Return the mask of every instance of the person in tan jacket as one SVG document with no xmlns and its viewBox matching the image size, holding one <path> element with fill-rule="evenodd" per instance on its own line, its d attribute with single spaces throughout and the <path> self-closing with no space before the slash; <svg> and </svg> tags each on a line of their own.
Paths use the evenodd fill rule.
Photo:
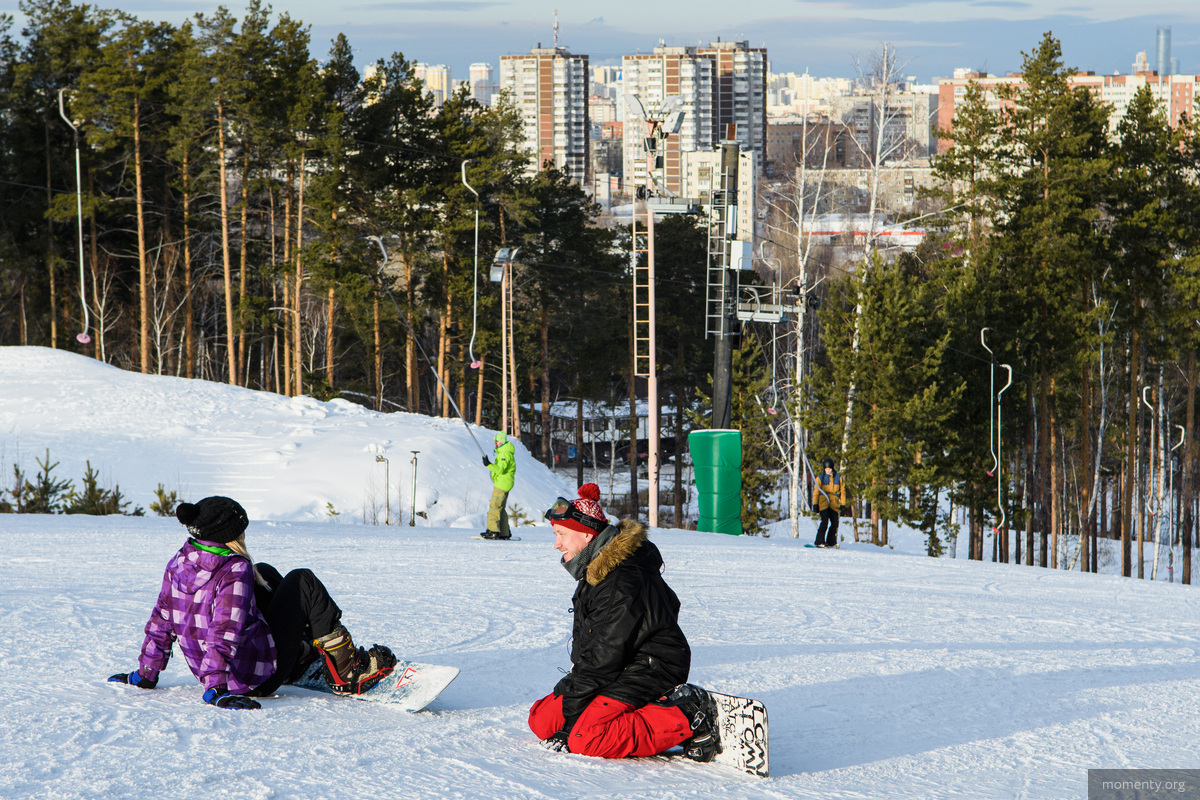
<svg viewBox="0 0 1200 800">
<path fill-rule="evenodd" d="M 812 510 L 820 514 L 821 519 L 814 544 L 818 547 L 838 547 L 838 535 L 837 537 L 840 507 L 846 503 L 845 488 L 840 474 L 836 471 L 834 461 L 827 457 L 822 463 L 823 470 L 813 487 Z"/>
</svg>

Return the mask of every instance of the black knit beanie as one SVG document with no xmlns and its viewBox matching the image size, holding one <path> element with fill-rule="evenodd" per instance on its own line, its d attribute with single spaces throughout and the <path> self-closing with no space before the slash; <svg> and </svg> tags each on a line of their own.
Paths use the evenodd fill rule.
<svg viewBox="0 0 1200 800">
<path fill-rule="evenodd" d="M 213 543 L 224 544 L 236 539 L 247 529 L 248 519 L 245 511 L 239 503 L 227 497 L 219 496 L 209 496 L 194 504 L 182 503 L 176 508 L 176 517 L 195 538 Z"/>
</svg>

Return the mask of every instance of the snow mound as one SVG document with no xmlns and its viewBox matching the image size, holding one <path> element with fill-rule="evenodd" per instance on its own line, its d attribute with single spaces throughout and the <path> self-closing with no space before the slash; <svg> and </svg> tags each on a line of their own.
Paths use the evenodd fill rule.
<svg viewBox="0 0 1200 800">
<path fill-rule="evenodd" d="M 56 478 L 80 482 L 87 461 L 99 472 L 103 486 L 117 485 L 131 503 L 147 508 L 159 483 L 188 501 L 219 493 L 239 500 L 253 519 L 385 521 L 384 498 L 389 500 L 392 522 L 412 520 L 414 488 L 418 526 L 482 527 L 491 490 L 489 474 L 481 462 L 481 451 L 491 455 L 493 431 L 449 419 L 404 413 L 379 413 L 343 400 L 324 402 L 305 396 L 295 398 L 205 381 L 127 372 L 81 355 L 39 347 L 0 347 L 0 469 L 7 480 L 15 463 L 32 476 L 48 449 Z M 508 503 L 533 520 L 560 495 L 575 496 L 572 488 L 517 444 L 518 479 Z"/>
</svg>

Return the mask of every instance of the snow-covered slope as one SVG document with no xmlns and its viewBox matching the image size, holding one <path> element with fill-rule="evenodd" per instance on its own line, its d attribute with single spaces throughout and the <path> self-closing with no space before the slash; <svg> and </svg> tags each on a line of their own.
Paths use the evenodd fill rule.
<svg viewBox="0 0 1200 800">
<path fill-rule="evenodd" d="M 383 520 L 385 464 L 375 456 L 385 456 L 392 519 L 411 520 L 413 489 L 413 450 L 417 450 L 416 504 L 418 524 L 481 526 L 492 488 L 479 448 L 491 455 L 493 431 L 472 426 L 470 434 L 461 421 L 404 413 L 380 414 L 346 401 L 321 402 L 308 397 L 291 398 L 209 382 L 127 372 L 82 356 L 45 348 L 0 346 L 0 486 L 5 486 L 16 462 L 31 476 L 47 450 L 58 466 L 53 477 L 80 482 L 87 461 L 100 472 L 104 486 L 118 485 L 131 502 L 147 508 L 159 483 L 188 501 L 216 493 L 237 497 L 253 519 L 326 519 L 330 508 L 348 521 Z M 517 444 L 518 480 L 508 505 L 536 518 L 559 495 L 573 490 Z"/>
<path fill-rule="evenodd" d="M 194 463 L 192 443 L 222 430 L 226 447 L 257 458 L 254 434 L 272 437 L 290 413 L 294 425 L 271 443 L 298 441 L 302 453 L 274 471 L 280 496 L 242 494 L 222 477 L 243 467 L 212 462 L 187 496 L 227 489 L 254 509 L 246 541 L 256 557 L 281 569 L 309 566 L 326 580 L 358 641 L 388 643 L 402 656 L 458 666 L 463 673 L 427 711 L 418 714 L 286 687 L 259 712 L 222 711 L 202 704 L 199 686 L 177 655 L 152 693 L 105 683 L 108 674 L 133 668 L 164 564 L 185 537 L 173 518 L 0 516 L 0 798 L 75 798 L 682 798 L 1081 798 L 1089 768 L 1198 768 L 1193 742 L 1200 736 L 1199 627 L 1195 589 L 1173 584 L 848 549 L 834 552 L 804 548 L 795 540 L 655 530 L 693 651 L 693 681 L 765 700 L 770 712 L 773 777 L 764 780 L 685 762 L 607 761 L 544 751 L 525 727 L 529 705 L 552 687 L 568 663 L 571 580 L 559 565 L 547 527 L 523 528 L 521 543 L 472 541 L 478 520 L 395 527 L 307 521 L 309 504 L 330 501 L 349 509 L 374 465 L 368 444 L 390 445 L 401 457 L 422 429 L 420 483 L 427 455 L 445 471 L 436 508 L 465 501 L 485 475 L 461 423 L 440 423 L 191 383 L 132 375 L 46 351 L 0 349 L 0 429 L 10 464 L 12 437 L 19 435 L 22 456 L 47 445 L 73 478 L 87 456 L 104 465 L 132 496 Z M 523 460 L 527 507 L 538 508 L 563 489 Z M 176 427 L 175 452 L 150 434 Z"/>
<path fill-rule="evenodd" d="M 461 667 L 462 674 L 427 712 L 416 714 L 286 687 L 258 712 L 221 711 L 201 704 L 199 686 L 177 655 L 153 692 L 105 684 L 107 675 L 133 667 L 164 563 L 183 539 L 181 526 L 167 518 L 0 517 L 0 781 L 3 798 L 638 798 L 1081 798 L 1089 767 L 1195 767 L 1200 685 L 1196 679 L 1199 630 L 1194 590 L 1176 585 L 902 556 L 802 548 L 793 541 L 665 531 L 654 532 L 683 607 L 681 622 L 694 648 L 693 681 L 765 700 L 770 712 L 773 778 L 763 780 L 689 763 L 611 762 L 543 751 L 525 726 L 528 705 L 551 688 L 568 662 L 571 580 L 558 563 L 547 528 L 527 529 L 520 543 L 472 541 L 465 530 L 254 521 L 247 537 L 255 556 L 284 569 L 310 565 L 326 580 L 360 642 L 386 641 L 404 656 Z"/>
</svg>

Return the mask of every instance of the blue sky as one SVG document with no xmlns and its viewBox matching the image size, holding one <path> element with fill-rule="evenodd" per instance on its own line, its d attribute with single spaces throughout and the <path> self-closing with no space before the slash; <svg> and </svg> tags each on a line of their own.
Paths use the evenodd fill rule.
<svg viewBox="0 0 1200 800">
<path fill-rule="evenodd" d="M 1098 0 L 1085 5 L 1077 0 L 828 0 L 755 0 L 749 3 L 706 0 L 611 0 L 601 3 L 568 3 L 555 0 L 345 0 L 335 3 L 301 0 L 272 6 L 312 25 L 313 52 L 322 56 L 339 30 L 347 35 L 361 65 L 400 51 L 409 59 L 450 66 L 454 77 L 466 77 L 468 64 L 478 60 L 497 64 L 500 56 L 553 43 L 554 8 L 559 10 L 559 43 L 577 53 L 590 54 L 592 64 L 619 63 L 621 54 L 650 51 L 657 43 L 684 44 L 737 39 L 768 48 L 773 72 L 808 71 L 815 75 L 853 77 L 856 56 L 865 61 L 885 40 L 896 46 L 907 72 L 923 81 L 951 74 L 955 67 L 969 67 L 999 74 L 1021 68 L 1021 52 L 1033 49 L 1048 29 L 1062 41 L 1067 65 L 1103 73 L 1128 72 L 1138 51 L 1145 50 L 1153 68 L 1157 25 L 1172 27 L 1172 52 L 1182 71 L 1200 75 L 1200 4 L 1194 0 L 1150 0 L 1138 3 Z M 213 11 L 217 3 L 138 0 L 118 6 L 144 19 L 180 21 L 195 11 Z M 16 0 L 0 0 L 0 10 L 21 20 Z M 236 2 L 225 3 L 236 13 L 242 7 Z"/>
</svg>

